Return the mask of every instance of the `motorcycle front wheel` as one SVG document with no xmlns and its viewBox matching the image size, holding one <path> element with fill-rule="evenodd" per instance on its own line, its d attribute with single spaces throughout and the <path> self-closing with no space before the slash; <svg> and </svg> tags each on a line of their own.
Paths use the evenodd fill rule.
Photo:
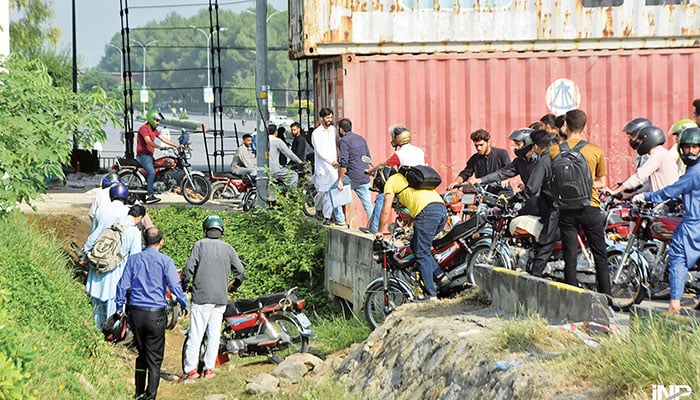
<svg viewBox="0 0 700 400">
<path fill-rule="evenodd" d="M 631 307 L 632 305 L 641 303 L 645 294 L 645 290 L 643 286 L 643 279 L 640 265 L 629 256 L 626 263 L 622 268 L 617 283 L 614 279 L 617 270 L 623 258 L 623 253 L 619 251 L 608 252 L 607 260 L 610 271 L 611 294 L 615 302 L 621 309 L 625 310 Z"/>
<path fill-rule="evenodd" d="M 467 273 L 471 284 L 476 284 L 474 274 L 474 267 L 477 265 L 487 265 L 493 267 L 498 267 L 505 268 L 505 263 L 501 255 L 497 253 L 493 257 L 489 257 L 490 247 L 485 245 L 484 246 L 480 246 L 473 250 L 468 262 Z"/>
<path fill-rule="evenodd" d="M 245 193 L 241 202 L 241 207 L 244 212 L 250 211 L 254 207 L 256 199 L 257 198 L 256 191 L 250 191 Z"/>
<path fill-rule="evenodd" d="M 384 322 L 388 314 L 401 305 L 409 302 L 411 295 L 404 290 L 398 283 L 391 281 L 389 287 L 386 302 L 384 296 L 383 281 L 377 281 L 368 288 L 365 293 L 364 313 L 369 326 L 373 330 Z"/>
<path fill-rule="evenodd" d="M 316 217 L 316 210 L 314 196 L 315 198 L 316 191 L 313 185 L 309 185 L 304 189 L 303 196 L 303 200 L 304 202 L 303 207 L 303 211 L 306 216 L 311 217 Z"/>
<path fill-rule="evenodd" d="M 275 347 L 271 348 L 268 357 L 274 364 L 279 364 L 288 356 L 295 353 L 307 353 L 309 344 L 309 338 L 301 334 L 301 329 L 298 323 L 289 316 L 281 314 L 273 314 L 268 317 L 268 322 L 273 325 L 275 329 L 289 337 L 289 341 L 282 341 Z"/>
<path fill-rule="evenodd" d="M 192 175 L 190 180 L 186 175 L 181 182 L 181 190 L 183 196 L 187 202 L 193 205 L 202 205 L 208 201 L 212 190 L 210 181 L 205 177 L 201 175 Z"/>
</svg>

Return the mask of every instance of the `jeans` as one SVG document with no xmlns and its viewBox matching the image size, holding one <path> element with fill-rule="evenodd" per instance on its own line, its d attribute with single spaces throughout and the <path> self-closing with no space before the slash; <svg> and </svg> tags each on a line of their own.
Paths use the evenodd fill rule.
<svg viewBox="0 0 700 400">
<path fill-rule="evenodd" d="M 604 233 L 605 218 L 599 208 L 589 206 L 582 209 L 570 210 L 559 210 L 559 226 L 561 233 L 562 249 L 565 266 L 564 274 L 566 283 L 571 285 L 578 286 L 577 271 L 576 272 L 577 263 L 578 243 L 577 236 L 579 228 L 583 229 L 587 240 L 587 244 L 591 251 L 595 262 L 597 292 L 610 295 L 611 291 L 609 268 L 607 262 L 606 247 Z"/>
<path fill-rule="evenodd" d="M 185 358 L 183 361 L 184 372 L 187 373 L 197 368 L 199 361 L 200 349 L 205 332 L 208 340 L 206 350 L 204 357 L 204 366 L 205 370 L 213 370 L 219 350 L 221 325 L 223 320 L 223 316 L 226 306 L 222 305 L 206 304 L 192 304 L 190 318 L 190 326 L 185 349 Z"/>
<path fill-rule="evenodd" d="M 381 211 L 383 207 L 384 201 L 384 195 L 385 194 L 381 193 L 376 196 L 375 203 L 373 211 L 371 215 L 369 227 L 374 232 L 378 231 L 379 222 Z"/>
<path fill-rule="evenodd" d="M 116 304 L 114 298 L 104 301 L 94 297 L 92 297 L 93 312 L 93 316 L 94 322 L 98 330 L 102 331 L 102 324 L 105 320 L 116 312 Z"/>
<path fill-rule="evenodd" d="M 240 167 L 236 168 L 232 168 L 230 172 L 234 174 L 242 177 L 246 175 L 256 176 L 257 174 L 257 169 L 255 168 L 251 168 Z"/>
<path fill-rule="evenodd" d="M 135 361 L 135 395 L 138 396 L 145 394 L 146 399 L 156 399 L 160 378 L 160 371 L 163 359 L 165 343 L 165 329 L 167 313 L 165 309 L 154 311 L 147 311 L 131 309 L 127 306 L 127 313 L 130 327 L 133 331 L 135 344 L 138 352 L 138 355 Z"/>
<path fill-rule="evenodd" d="M 352 190 L 355 192 L 361 203 L 367 215 L 369 221 L 372 217 L 373 210 L 372 208 L 370 186 L 371 183 L 361 184 L 353 182 L 347 175 L 343 175 L 343 185 L 351 185 Z M 345 216 L 341 207 L 336 207 L 333 211 L 333 215 L 337 223 L 343 225 L 345 224 Z"/>
<path fill-rule="evenodd" d="M 410 243 L 411 249 L 415 257 L 424 286 L 426 296 L 436 296 L 436 291 L 434 278 L 440 274 L 441 270 L 437 262 L 431 253 L 432 243 L 434 238 L 444 227 L 447 218 L 445 205 L 442 203 L 431 203 L 424 208 L 415 218 L 413 227 L 414 233 Z"/>
<path fill-rule="evenodd" d="M 147 196 L 149 197 L 153 195 L 153 186 L 155 175 L 154 163 L 154 159 L 152 155 L 137 155 L 137 160 L 142 167 L 143 167 L 147 174 L 146 178 L 147 180 Z"/>
</svg>

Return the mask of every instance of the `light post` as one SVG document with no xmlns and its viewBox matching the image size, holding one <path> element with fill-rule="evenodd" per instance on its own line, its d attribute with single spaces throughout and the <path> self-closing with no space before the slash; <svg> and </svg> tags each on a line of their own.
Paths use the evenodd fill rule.
<svg viewBox="0 0 700 400">
<path fill-rule="evenodd" d="M 275 11 L 266 17 L 266 23 L 269 23 L 270 20 L 273 16 L 283 12 L 285 10 L 278 10 L 276 11 Z M 257 14 L 249 9 L 245 9 L 244 12 L 254 15 L 256 15 Z"/>
<path fill-rule="evenodd" d="M 205 31 L 204 30 L 193 25 L 190 25 L 190 29 L 191 28 L 201 33 L 205 36 L 207 43 L 207 90 L 211 90 L 211 47 L 212 43 L 211 38 L 212 34 Z M 211 109 L 211 102 L 207 100 L 206 96 L 204 96 L 207 104 L 208 110 L 208 119 L 212 120 Z M 220 28 L 218 32 L 224 32 L 229 28 Z M 209 124 L 211 121 L 208 121 Z"/>
<path fill-rule="evenodd" d="M 143 53 L 143 63 L 142 91 L 140 95 L 143 109 L 142 111 L 145 118 L 146 113 L 145 109 L 145 105 L 148 100 L 148 97 L 146 83 L 146 51 L 147 47 L 159 41 L 157 40 L 150 41 L 144 44 L 140 41 L 135 39 L 132 41 L 142 47 Z M 145 90 L 145 95 L 143 94 Z"/>
<path fill-rule="evenodd" d="M 121 66 L 120 73 L 120 80 L 121 78 L 123 84 L 124 80 L 124 62 L 122 49 L 114 44 L 108 43 L 108 45 L 114 48 L 119 52 L 120 56 L 120 68 Z"/>
<path fill-rule="evenodd" d="M 267 29 L 267 25 L 272 17 L 285 11 L 286 10 L 277 10 L 272 13 L 266 17 L 265 22 L 266 24 L 265 33 Z M 272 92 L 268 90 L 266 95 L 269 96 L 269 101 L 267 102 L 268 108 L 267 113 L 269 116 L 269 107 L 273 106 L 272 97 Z M 245 9 L 242 11 L 256 16 L 258 16 L 256 12 L 251 11 L 251 9 Z M 257 51 L 250 50 L 254 54 L 256 54 L 257 59 Z M 267 39 L 265 39 L 265 50 L 267 46 Z M 264 57 L 267 58 L 267 51 L 264 52 Z M 267 69 L 266 71 L 267 66 L 265 66 L 265 75 L 267 75 Z M 258 21 L 256 17 L 256 23 Z M 265 5 L 265 10 L 267 9 Z M 267 81 L 267 78 L 264 80 Z M 256 10 L 257 12 L 257 7 Z M 257 44 L 256 47 L 257 49 Z"/>
</svg>

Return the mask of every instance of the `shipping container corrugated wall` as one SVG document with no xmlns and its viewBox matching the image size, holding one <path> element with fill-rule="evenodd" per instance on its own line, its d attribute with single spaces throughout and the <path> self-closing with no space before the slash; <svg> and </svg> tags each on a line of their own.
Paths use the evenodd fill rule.
<svg viewBox="0 0 700 400">
<path fill-rule="evenodd" d="M 696 71 L 700 68 L 700 52 L 696 49 L 669 50 L 453 54 L 366 56 L 345 55 L 316 61 L 317 109 L 333 102 L 337 120 L 344 116 L 352 119 L 354 131 L 366 137 L 374 160 L 383 160 L 392 154 L 387 129 L 391 124 L 403 123 L 413 131 L 415 144 L 425 149 L 430 163 L 440 172 L 446 183 L 454 179 L 474 152 L 469 133 L 483 127 L 492 133 L 492 145 L 507 148 L 512 156 L 512 147 L 507 138 L 511 130 L 526 126 L 553 110 L 558 114 L 569 108 L 580 108 L 588 114 L 588 140 L 603 147 L 607 164 L 609 185 L 621 181 L 633 172 L 635 155 L 621 130 L 624 123 L 635 117 L 647 117 L 665 131 L 678 119 L 692 117 L 691 101 L 700 96 L 700 79 Z M 332 75 L 322 71 L 334 70 L 337 81 L 332 81 Z M 666 148 L 672 144 L 673 138 L 668 136 Z"/>
<path fill-rule="evenodd" d="M 359 1 L 289 0 L 290 24 L 290 55 L 295 58 L 350 54 L 426 53 L 447 52 L 486 52 L 621 49 L 688 47 L 698 46 L 700 31 L 699 0 L 648 0 L 644 2 L 629 0 L 435 0 L 385 0 Z"/>
</svg>

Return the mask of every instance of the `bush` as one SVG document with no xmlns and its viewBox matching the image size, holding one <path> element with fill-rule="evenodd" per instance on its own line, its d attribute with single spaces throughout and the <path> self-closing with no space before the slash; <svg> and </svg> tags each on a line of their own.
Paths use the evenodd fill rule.
<svg viewBox="0 0 700 400">
<path fill-rule="evenodd" d="M 0 221 L 0 286 L 9 293 L 7 303 L 0 305 L 0 325 L 2 329 L 2 339 L 0 343 L 0 377 L 13 376 L 12 382 L 6 389 L 4 381 L 0 386 L 0 398 L 11 398 L 12 393 L 20 398 L 82 399 L 100 398 L 123 398 L 128 389 L 114 377 L 122 367 L 126 373 L 125 365 L 111 356 L 109 348 L 92 323 L 92 310 L 83 287 L 72 279 L 71 272 L 66 266 L 68 259 L 56 243 L 56 238 L 42 233 L 28 224 L 22 214 L 12 214 Z M 97 393 L 88 385 L 82 384 L 84 380 L 88 381 Z M 17 229 L 18 225 L 27 229 Z M 2 391 L 9 390 L 9 394 Z"/>
<path fill-rule="evenodd" d="M 252 298 L 260 295 L 287 290 L 295 286 L 299 287 L 299 295 L 307 298 L 308 303 L 327 310 L 328 306 L 327 295 L 323 288 L 324 266 L 323 259 L 326 237 L 325 230 L 303 215 L 298 194 L 293 192 L 285 196 L 278 196 L 277 205 L 268 209 L 245 213 L 232 213 L 218 212 L 225 224 L 225 232 L 222 239 L 233 246 L 246 266 L 246 281 L 240 288 L 239 298 Z M 172 206 L 153 211 L 151 216 L 155 224 L 163 231 L 165 242 L 162 251 L 172 257 L 179 269 L 184 267 L 194 242 L 203 237 L 202 222 L 205 216 L 213 213 L 196 207 L 178 206 Z"/>
</svg>

